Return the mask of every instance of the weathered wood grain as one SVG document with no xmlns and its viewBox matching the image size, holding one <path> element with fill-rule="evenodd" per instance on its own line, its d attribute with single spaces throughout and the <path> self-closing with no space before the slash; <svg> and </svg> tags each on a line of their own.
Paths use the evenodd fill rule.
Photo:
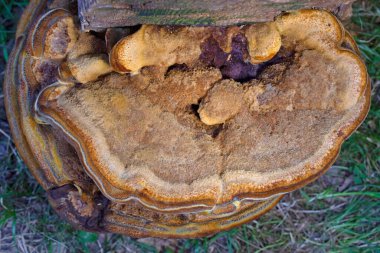
<svg viewBox="0 0 380 253">
<path fill-rule="evenodd" d="M 78 0 L 79 10 L 79 14 L 83 30 L 99 30 L 109 27 L 129 26 L 146 23 L 155 24 L 186 25 L 226 25 L 255 22 L 261 22 L 271 20 L 277 15 L 284 11 L 306 8 L 321 8 L 330 10 L 343 19 L 349 17 L 351 10 L 351 5 L 354 0 L 302 0 L 298 1 L 294 0 L 215 0 L 211 1 L 201 0 Z"/>
</svg>

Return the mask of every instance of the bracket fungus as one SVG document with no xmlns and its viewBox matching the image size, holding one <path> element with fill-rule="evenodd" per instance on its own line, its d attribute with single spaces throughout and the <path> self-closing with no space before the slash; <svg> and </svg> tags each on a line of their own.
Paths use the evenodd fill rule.
<svg viewBox="0 0 380 253">
<path fill-rule="evenodd" d="M 46 1 L 32 1 L 22 17 L 18 30 L 16 44 L 9 60 L 4 87 L 7 115 L 17 149 L 35 177 L 48 193 L 49 201 L 59 214 L 77 227 L 88 230 L 122 233 L 137 237 L 199 237 L 225 230 L 254 219 L 271 209 L 285 194 L 301 187 L 321 176 L 336 159 L 342 142 L 363 122 L 369 108 L 370 85 L 365 66 L 355 43 L 336 17 L 327 11 L 317 10 L 299 10 L 280 15 L 272 22 L 239 26 L 221 27 L 162 26 L 142 25 L 136 32 L 127 27 L 100 33 L 80 31 L 76 14 L 64 9 L 50 9 Z"/>
</svg>

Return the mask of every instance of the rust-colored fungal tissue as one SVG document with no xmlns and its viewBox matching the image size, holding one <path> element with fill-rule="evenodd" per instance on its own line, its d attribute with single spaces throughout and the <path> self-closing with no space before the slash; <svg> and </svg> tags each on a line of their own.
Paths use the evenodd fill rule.
<svg viewBox="0 0 380 253">
<path fill-rule="evenodd" d="M 32 173 L 46 191 L 50 202 L 59 215 L 80 229 L 121 233 L 136 237 L 164 237 L 176 238 L 205 236 L 237 226 L 257 218 L 274 207 L 283 195 L 307 184 L 321 176 L 335 161 L 343 141 L 361 124 L 369 109 L 370 87 L 366 69 L 354 40 L 334 15 L 327 11 L 310 9 L 287 12 L 268 22 L 229 26 L 169 26 L 145 24 L 136 27 L 112 28 L 102 31 L 81 31 L 78 17 L 68 1 L 35 1 L 26 9 L 18 26 L 16 43 L 9 61 L 4 86 L 7 115 L 17 149 Z"/>
</svg>

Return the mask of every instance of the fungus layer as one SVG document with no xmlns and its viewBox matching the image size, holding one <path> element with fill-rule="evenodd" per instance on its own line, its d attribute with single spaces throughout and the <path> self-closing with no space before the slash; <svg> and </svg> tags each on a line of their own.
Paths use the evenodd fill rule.
<svg viewBox="0 0 380 253">
<path fill-rule="evenodd" d="M 144 26 L 139 30 L 118 42 L 111 53 L 111 64 L 117 71 L 134 73 L 130 75 L 112 74 L 84 86 L 77 85 L 51 98 L 57 87 L 49 87 L 42 92 L 38 106 L 41 118 L 66 134 L 82 156 L 86 169 L 109 198 L 121 200 L 136 198 L 149 206 L 164 210 L 198 207 L 211 208 L 215 205 L 231 201 L 234 197 L 251 198 L 261 198 L 288 191 L 315 178 L 334 160 L 342 140 L 361 117 L 366 108 L 367 98 L 365 94 L 367 79 L 364 65 L 354 52 L 340 48 L 345 32 L 335 17 L 324 11 L 298 11 L 282 16 L 272 23 L 242 27 L 214 28 Z M 266 39 L 259 34 L 268 35 Z"/>
<path fill-rule="evenodd" d="M 165 237 L 198 237 L 228 229 L 258 217 L 273 207 L 286 192 L 295 189 L 320 176 L 335 159 L 342 141 L 360 124 L 368 110 L 370 91 L 364 66 L 360 60 L 355 42 L 334 17 L 327 12 L 311 10 L 288 13 L 269 23 L 236 27 L 179 27 L 149 26 L 109 29 L 104 33 L 80 32 L 74 15 L 77 8 L 73 1 L 57 0 L 47 2 L 33 0 L 23 15 L 18 28 L 16 44 L 9 60 L 4 88 L 7 113 L 14 140 L 20 154 L 35 177 L 48 193 L 49 201 L 57 212 L 76 227 L 92 231 L 108 231 L 140 237 L 152 236 Z M 106 55 L 110 55 L 110 66 Z"/>
</svg>

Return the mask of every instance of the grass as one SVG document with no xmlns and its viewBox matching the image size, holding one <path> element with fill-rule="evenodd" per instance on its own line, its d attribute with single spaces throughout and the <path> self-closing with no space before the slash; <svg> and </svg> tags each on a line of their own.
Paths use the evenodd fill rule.
<svg viewBox="0 0 380 253">
<path fill-rule="evenodd" d="M 348 26 L 353 32 L 366 61 L 372 81 L 372 103 L 371 110 L 365 122 L 350 138 L 343 146 L 340 157 L 334 166 L 323 176 L 315 182 L 286 196 L 274 209 L 257 220 L 240 227 L 208 238 L 188 240 L 134 239 L 125 236 L 110 234 L 97 234 L 74 230 L 71 226 L 59 219 L 47 203 L 46 194 L 33 178 L 19 157 L 11 140 L 3 106 L 3 96 L 0 92 L 1 105 L 0 110 L 0 252 L 177 252 L 333 252 L 380 252 L 380 2 L 375 0 L 356 2 L 352 23 Z M 0 0 L 0 82 L 2 82 L 5 63 L 13 43 L 15 24 L 23 7 L 28 3 L 23 0 Z"/>
</svg>

